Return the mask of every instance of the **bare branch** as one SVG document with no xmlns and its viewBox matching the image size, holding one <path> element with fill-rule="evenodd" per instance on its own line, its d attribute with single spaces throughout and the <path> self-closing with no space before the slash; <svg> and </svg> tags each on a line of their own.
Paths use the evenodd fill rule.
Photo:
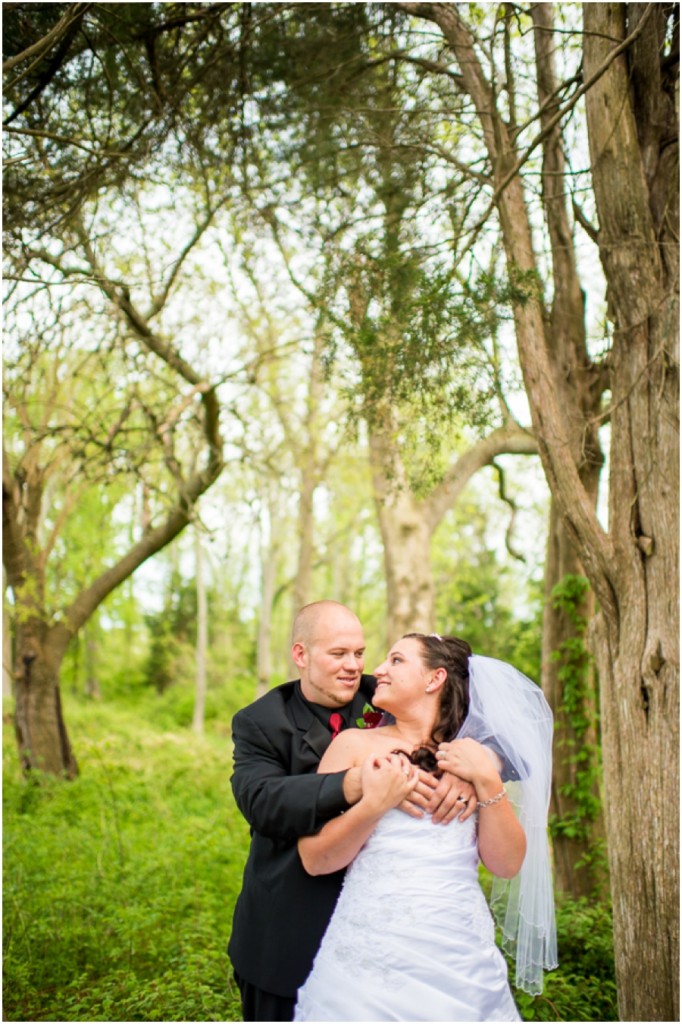
<svg viewBox="0 0 682 1024">
<path fill-rule="evenodd" d="M 613 48 L 603 62 L 563 106 L 558 109 L 531 141 L 523 152 L 498 183 L 490 199 L 488 206 L 479 219 L 469 230 L 470 240 L 460 254 L 460 260 L 470 251 L 497 205 L 502 194 L 538 147 L 544 140 L 575 106 L 582 97 L 606 72 L 613 62 L 619 56 L 633 44 L 643 31 L 648 19 L 656 5 L 650 2 L 637 26 L 621 43 Z M 441 21 L 439 9 L 450 5 L 423 3 L 398 2 L 395 6 L 408 13 L 437 23 L 446 34 Z M 479 107 L 479 115 L 486 108 Z M 491 116 L 492 112 L 488 109 L 487 116 Z"/>
<path fill-rule="evenodd" d="M 498 483 L 498 491 L 500 499 L 510 507 L 511 514 L 505 534 L 505 545 L 510 555 L 517 560 L 525 563 L 526 560 L 523 554 L 516 550 L 513 544 L 513 534 L 518 508 L 517 504 L 507 490 L 505 472 L 502 466 L 494 460 L 490 463 L 497 473 Z"/>
<path fill-rule="evenodd" d="M 572 208 L 577 221 L 589 237 L 595 244 L 599 245 L 599 232 L 586 217 L 577 201 L 573 197 L 572 202 Z"/>
<path fill-rule="evenodd" d="M 3 61 L 3 73 L 10 71 L 21 62 L 34 56 L 39 55 L 38 63 L 51 48 L 68 30 L 74 22 L 82 18 L 89 8 L 94 5 L 91 3 L 77 3 L 71 5 L 53 28 L 44 36 L 20 53 Z M 11 83 L 12 87 L 19 79 Z"/>
<path fill-rule="evenodd" d="M 229 202 L 229 196 L 225 196 L 222 201 L 213 207 L 209 206 L 203 219 L 197 226 L 195 231 L 180 252 L 172 267 L 165 284 L 158 295 L 154 298 L 148 314 L 149 319 L 157 314 L 165 305 L 173 285 L 186 259 L 210 226 L 219 210 Z"/>
<path fill-rule="evenodd" d="M 485 466 L 491 465 L 496 457 L 502 454 L 538 454 L 537 443 L 531 431 L 523 428 L 513 421 L 509 421 L 479 440 L 453 462 L 442 481 L 421 504 L 424 517 L 433 530 L 438 525 L 447 511 L 453 507 L 460 495 L 475 473 Z"/>
<path fill-rule="evenodd" d="M 219 476 L 224 464 L 219 419 L 220 408 L 216 392 L 217 385 L 206 381 L 172 346 L 153 331 L 144 315 L 136 308 L 125 285 L 105 276 L 83 225 L 76 222 L 76 232 L 90 267 L 86 268 L 65 265 L 65 261 L 42 252 L 34 253 L 65 275 L 81 276 L 95 284 L 122 315 L 128 326 L 148 351 L 153 352 L 170 369 L 191 386 L 191 391 L 172 409 L 168 411 L 162 423 L 147 409 L 156 425 L 155 432 L 162 442 L 165 462 L 175 480 L 177 489 L 174 501 L 163 522 L 147 530 L 141 539 L 120 559 L 80 593 L 65 612 L 61 628 L 72 635 L 84 624 L 101 601 L 141 564 L 176 537 L 191 519 L 195 502 Z M 205 463 L 184 475 L 173 449 L 173 427 L 198 395 L 203 409 L 202 428 L 206 456 Z M 33 513 L 27 509 L 28 524 L 22 527 L 18 519 L 18 508 L 13 512 L 9 506 L 18 486 L 6 468 L 6 484 L 3 490 L 7 545 L 15 549 L 9 555 L 20 562 L 25 559 L 26 537 L 30 532 Z M 124 410 L 106 434 L 112 440 L 120 430 L 129 411 Z M 40 488 L 29 488 L 34 505 L 40 498 Z M 13 585 L 19 577 L 14 572 Z"/>
<path fill-rule="evenodd" d="M 107 158 L 128 158 L 128 154 L 121 152 L 109 151 L 107 150 L 100 152 L 89 146 L 70 136 L 66 136 L 44 130 L 21 127 L 12 127 L 5 124 L 5 131 L 11 134 L 21 135 L 38 138 L 44 138 L 65 145 L 71 145 L 84 151 L 90 156 L 101 156 Z"/>
</svg>

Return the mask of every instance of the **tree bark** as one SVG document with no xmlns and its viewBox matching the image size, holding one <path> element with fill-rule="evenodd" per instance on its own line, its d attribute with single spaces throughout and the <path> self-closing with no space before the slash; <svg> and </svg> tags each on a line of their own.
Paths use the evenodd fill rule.
<svg viewBox="0 0 682 1024">
<path fill-rule="evenodd" d="M 551 807 L 556 888 L 577 897 L 588 895 L 605 883 L 599 851 L 605 837 L 597 777 L 601 769 L 598 751 L 595 680 L 587 669 L 565 664 L 570 652 L 583 645 L 582 626 L 594 613 L 593 594 L 586 592 L 571 616 L 552 600 L 552 591 L 567 577 L 581 577 L 584 572 L 578 551 L 552 498 L 545 569 L 545 604 L 543 618 L 542 687 L 555 715 L 552 799 Z M 532 6 L 538 99 L 541 126 L 545 134 L 542 146 L 542 204 L 551 245 L 553 294 L 546 339 L 557 391 L 564 392 L 571 415 L 568 421 L 572 456 L 592 507 L 596 508 L 600 473 L 603 463 L 598 430 L 602 391 L 607 376 L 590 363 L 586 338 L 584 297 L 578 274 L 567 200 L 570 190 L 560 126 L 556 118 L 559 90 L 555 67 L 555 40 L 551 2 Z M 577 674 L 587 677 L 578 683 Z"/>
<path fill-rule="evenodd" d="M 272 618 L 280 551 L 280 542 L 278 527 L 278 512 L 279 506 L 278 497 L 271 485 L 268 491 L 267 537 L 264 537 L 261 546 L 261 582 L 260 609 L 257 640 L 257 676 L 256 697 L 263 696 L 270 687 L 272 672 Z"/>
<path fill-rule="evenodd" d="M 208 611 L 204 567 L 204 555 L 199 526 L 195 524 L 194 528 L 195 536 L 195 575 L 197 602 L 196 670 L 195 703 L 194 707 L 192 729 L 198 735 L 203 735 L 204 731 L 207 682 L 208 620 Z"/>
<path fill-rule="evenodd" d="M 430 559 L 430 551 L 433 529 L 423 516 L 419 501 L 413 495 L 404 479 L 399 481 L 389 478 L 387 471 L 389 466 L 395 466 L 398 457 L 395 452 L 387 453 L 385 440 L 374 431 L 370 436 L 370 456 L 375 500 L 383 545 L 387 595 L 386 644 L 387 648 L 408 631 L 429 632 L 434 628 L 434 591 Z"/>
<path fill-rule="evenodd" d="M 6 582 L 6 573 L 3 566 L 3 681 L 2 688 L 3 698 L 11 698 L 13 695 L 13 680 L 12 629 L 10 621 L 10 615 L 5 596 L 7 583 Z"/>
<path fill-rule="evenodd" d="M 581 562 L 552 500 L 550 507 L 548 538 L 544 575 L 545 601 L 542 632 L 542 688 L 554 714 L 553 772 L 551 794 L 552 843 L 554 856 L 554 879 L 557 890 L 576 897 L 589 896 L 602 889 L 606 881 L 601 850 L 605 835 L 599 779 L 601 767 L 598 751 L 599 737 L 597 727 L 596 678 L 588 665 L 568 666 L 567 662 L 575 653 L 575 646 L 584 647 L 585 639 L 577 626 L 575 617 L 587 624 L 594 616 L 594 600 L 589 591 L 579 600 L 572 615 L 554 602 L 552 595 L 555 587 L 569 576 L 580 577 L 584 575 Z M 576 694 L 576 671 L 585 675 Z"/>
<path fill-rule="evenodd" d="M 16 683 L 15 728 L 21 764 L 26 774 L 34 770 L 71 778 L 77 777 L 78 767 L 67 733 L 62 712 L 59 682 L 60 666 L 68 645 L 68 632 L 61 626 L 49 628 L 40 620 L 31 619 L 16 623 Z"/>
<path fill-rule="evenodd" d="M 643 27 L 644 4 L 584 4 L 586 75 L 601 62 L 615 43 L 636 27 L 644 28 L 630 54 L 617 58 L 587 96 L 588 129 L 599 224 L 600 255 L 608 283 L 611 314 L 614 324 L 610 521 L 614 544 L 614 576 L 618 598 L 617 615 L 604 615 L 599 622 L 598 661 L 601 685 L 607 822 L 612 882 L 619 1008 L 623 1020 L 679 1020 L 678 972 L 679 968 L 679 618 L 676 588 L 679 548 L 679 446 L 677 426 L 679 419 L 679 245 L 677 233 L 679 205 L 677 118 L 674 81 L 665 82 L 662 58 L 667 16 L 666 5 L 651 5 Z"/>
</svg>

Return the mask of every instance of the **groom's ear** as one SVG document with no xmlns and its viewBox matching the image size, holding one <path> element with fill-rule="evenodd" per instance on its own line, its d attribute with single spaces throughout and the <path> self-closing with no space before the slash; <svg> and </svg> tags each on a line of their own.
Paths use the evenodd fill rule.
<svg viewBox="0 0 682 1024">
<path fill-rule="evenodd" d="M 301 642 L 297 642 L 292 645 L 291 653 L 292 659 L 298 668 L 302 668 L 306 666 L 307 658 L 307 651 L 305 646 Z"/>
</svg>

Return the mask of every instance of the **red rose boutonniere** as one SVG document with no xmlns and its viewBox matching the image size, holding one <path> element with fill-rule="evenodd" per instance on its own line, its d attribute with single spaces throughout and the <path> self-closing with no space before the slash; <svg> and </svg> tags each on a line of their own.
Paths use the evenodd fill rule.
<svg viewBox="0 0 682 1024">
<path fill-rule="evenodd" d="M 356 724 L 358 728 L 376 728 L 380 723 L 383 717 L 383 712 L 377 711 L 368 703 L 366 703 L 363 708 L 362 717 L 356 719 Z"/>
</svg>

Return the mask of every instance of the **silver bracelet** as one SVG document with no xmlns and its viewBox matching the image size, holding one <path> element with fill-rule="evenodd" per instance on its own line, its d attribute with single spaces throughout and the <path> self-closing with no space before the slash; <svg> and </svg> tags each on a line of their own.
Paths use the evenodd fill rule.
<svg viewBox="0 0 682 1024">
<path fill-rule="evenodd" d="M 488 807 L 501 801 L 506 794 L 504 786 L 499 793 L 493 797 L 487 800 L 478 802 L 478 808 Z"/>
</svg>

